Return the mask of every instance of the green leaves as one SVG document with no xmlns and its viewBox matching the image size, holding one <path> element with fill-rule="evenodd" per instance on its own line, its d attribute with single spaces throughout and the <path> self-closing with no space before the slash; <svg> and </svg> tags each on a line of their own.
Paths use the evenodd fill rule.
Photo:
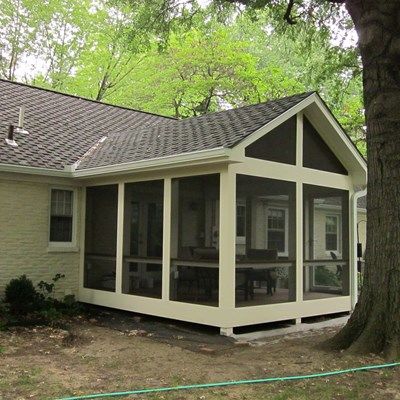
<svg viewBox="0 0 400 400">
<path fill-rule="evenodd" d="M 182 118 L 258 102 L 305 91 L 318 90 L 344 126 L 361 145 L 364 138 L 361 87 L 361 64 L 356 49 L 341 37 L 349 28 L 349 19 L 336 7 L 333 13 L 325 3 L 298 3 L 293 10 L 297 23 L 293 27 L 281 21 L 285 4 L 277 0 L 272 2 L 275 7 L 266 7 L 262 10 L 214 1 L 208 7 L 202 7 L 194 0 L 178 3 L 173 0 L 101 0 L 94 2 L 90 0 L 0 0 L 0 75 L 9 79 L 24 79 L 31 83 L 98 100 Z M 328 14 L 331 22 L 326 23 Z"/>
</svg>

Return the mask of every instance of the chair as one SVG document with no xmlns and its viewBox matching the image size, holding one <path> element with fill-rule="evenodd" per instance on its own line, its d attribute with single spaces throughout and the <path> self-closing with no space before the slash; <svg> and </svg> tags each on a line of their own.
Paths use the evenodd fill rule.
<svg viewBox="0 0 400 400">
<path fill-rule="evenodd" d="M 208 300 L 212 299 L 213 291 L 218 288 L 218 268 L 197 267 L 196 269 L 199 289 L 204 291 L 205 296 Z M 210 261 L 219 259 L 219 249 L 212 247 L 198 247 L 193 249 L 193 257 L 197 260 L 206 260 Z"/>
<path fill-rule="evenodd" d="M 252 269 L 249 279 L 251 283 L 255 281 L 260 282 L 266 282 L 267 290 L 267 295 L 272 295 L 276 292 L 277 276 L 276 272 L 276 268 L 264 268 L 266 269 L 258 270 Z M 248 249 L 247 254 L 248 258 L 252 260 L 269 261 L 278 260 L 278 254 L 277 249 Z M 254 293 L 254 285 L 252 285 L 252 289 Z"/>
</svg>

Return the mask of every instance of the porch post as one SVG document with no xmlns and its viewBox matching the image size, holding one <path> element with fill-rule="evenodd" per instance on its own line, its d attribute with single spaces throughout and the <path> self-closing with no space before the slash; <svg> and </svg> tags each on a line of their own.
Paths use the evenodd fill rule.
<svg viewBox="0 0 400 400">
<path fill-rule="evenodd" d="M 219 235 L 220 239 L 219 244 L 220 249 L 219 254 L 219 308 L 229 311 L 227 315 L 232 315 L 235 307 L 235 248 L 236 226 L 236 174 L 232 173 L 228 167 L 220 173 L 220 220 Z M 232 325 L 228 326 L 221 326 L 221 334 L 231 333 Z"/>
<path fill-rule="evenodd" d="M 115 294 L 122 294 L 122 281 L 123 259 L 123 242 L 124 220 L 124 205 L 125 187 L 124 183 L 118 183 L 118 200 L 117 223 L 117 230 L 116 267 Z"/>
<path fill-rule="evenodd" d="M 80 250 L 80 261 L 79 276 L 78 297 L 79 301 L 80 293 L 84 287 L 85 281 L 85 239 L 86 217 L 86 187 L 82 187 L 81 191 L 80 212 L 80 230 L 79 234 Z"/>
<path fill-rule="evenodd" d="M 300 302 L 303 301 L 303 247 L 304 249 L 303 243 L 304 239 L 303 230 L 303 191 L 302 182 L 296 182 L 296 302 Z"/>
<path fill-rule="evenodd" d="M 171 198 L 172 194 L 171 183 L 171 178 L 164 178 L 164 191 L 163 214 L 163 239 L 162 262 L 162 299 L 167 302 L 170 298 L 170 269 L 171 247 Z"/>
<path fill-rule="evenodd" d="M 351 310 L 353 310 L 358 300 L 358 291 L 357 248 L 357 199 L 352 189 L 349 193 L 349 208 L 348 212 L 349 218 L 349 238 L 348 265 L 348 280 L 349 294 L 351 297 Z M 342 286 L 346 283 L 342 281 Z"/>
<path fill-rule="evenodd" d="M 303 166 L 303 113 L 297 113 L 296 138 L 296 165 L 299 171 L 296 183 L 296 302 L 303 302 L 303 252 L 304 246 L 303 223 L 303 183 L 301 177 L 301 170 Z"/>
</svg>

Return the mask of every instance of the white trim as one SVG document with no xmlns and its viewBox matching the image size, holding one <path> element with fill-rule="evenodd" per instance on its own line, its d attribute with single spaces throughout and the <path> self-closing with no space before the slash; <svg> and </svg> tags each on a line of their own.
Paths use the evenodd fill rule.
<svg viewBox="0 0 400 400">
<path fill-rule="evenodd" d="M 236 242 L 236 175 L 228 167 L 225 171 L 221 171 L 220 176 L 220 189 L 219 196 L 220 200 L 219 209 L 220 214 L 219 227 L 219 249 L 219 310 L 222 312 L 235 309 L 235 288 Z M 231 323 L 226 324 L 222 323 L 222 327 L 232 327 Z"/>
<path fill-rule="evenodd" d="M 200 165 L 221 162 L 233 162 L 229 160 L 231 149 L 222 147 L 216 147 L 218 148 L 197 151 L 162 157 L 112 165 L 76 170 L 74 165 L 66 165 L 63 170 L 59 170 L 48 168 L 25 166 L 9 164 L 4 164 L 0 163 L 0 172 L 26 173 L 26 174 L 75 178 L 84 178 L 101 175 L 103 176 L 108 174 L 130 172 L 137 172 L 149 170 L 154 171 L 158 169 L 164 169 L 196 164 Z"/>
<path fill-rule="evenodd" d="M 296 221 L 295 229 L 296 251 L 296 263 L 295 261 L 296 269 L 295 275 L 296 279 L 296 302 L 302 302 L 304 294 L 304 280 L 307 279 L 307 275 L 304 272 L 304 267 L 303 263 L 304 257 L 304 236 L 306 237 L 307 233 L 304 235 L 304 219 L 307 218 L 305 215 L 303 203 L 303 186 L 302 182 L 296 182 L 296 206 L 295 213 Z"/>
<path fill-rule="evenodd" d="M 75 252 L 79 251 L 77 244 L 77 234 L 78 212 L 78 192 L 76 187 L 52 185 L 49 188 L 48 203 L 49 207 L 48 214 L 48 228 L 47 235 L 48 245 L 47 252 Z M 68 191 L 72 192 L 72 236 L 70 242 L 50 242 L 51 218 L 51 213 L 52 191 L 54 190 L 59 190 Z"/>
<path fill-rule="evenodd" d="M 298 112 L 297 116 L 296 117 L 296 164 L 294 164 L 298 167 L 302 167 L 303 165 L 303 112 Z"/>
<path fill-rule="evenodd" d="M 181 166 L 196 164 L 197 165 L 220 162 L 228 162 L 231 150 L 227 148 L 220 147 L 210 150 L 205 150 L 158 158 L 131 162 L 107 166 L 97 167 L 73 171 L 71 176 L 78 178 L 85 178 L 100 175 L 128 172 L 136 172 L 149 170 L 154 171 L 160 169 L 173 168 Z"/>
<path fill-rule="evenodd" d="M 367 164 L 365 159 L 361 155 L 355 147 L 348 135 L 344 131 L 337 121 L 334 117 L 332 113 L 327 107 L 319 95 L 315 93 L 315 102 L 323 113 L 325 117 L 326 117 L 328 121 L 339 135 L 343 141 L 362 167 L 367 173 Z"/>
<path fill-rule="evenodd" d="M 125 183 L 118 183 L 117 204 L 117 223 L 116 242 L 115 277 L 115 293 L 120 294 L 122 293 L 123 268 L 124 246 L 124 218 L 125 196 Z"/>
<path fill-rule="evenodd" d="M 81 252 L 80 253 L 79 266 L 78 289 L 78 295 L 79 297 L 84 287 L 85 273 L 85 252 L 86 230 L 86 187 L 83 187 L 82 190 L 80 206 L 81 206 L 80 219 L 80 248 Z"/>
<path fill-rule="evenodd" d="M 266 134 L 270 132 L 295 115 L 301 111 L 314 102 L 314 96 L 315 95 L 311 94 L 300 102 L 291 108 L 287 110 L 249 135 L 245 138 L 232 149 L 238 154 L 242 155 L 245 148 L 249 145 L 262 137 Z"/>
<path fill-rule="evenodd" d="M 165 178 L 163 181 L 163 237 L 162 241 L 163 245 L 162 252 L 162 300 L 166 302 L 170 299 L 170 282 L 171 260 L 171 239 L 172 231 L 171 233 L 172 221 L 172 178 Z"/>
<path fill-rule="evenodd" d="M 0 163 L 0 172 L 24 173 L 26 174 L 37 175 L 49 176 L 56 177 L 64 177 L 71 178 L 72 176 L 71 172 L 64 170 L 58 170 L 46 168 L 26 166 L 7 164 Z"/>
</svg>

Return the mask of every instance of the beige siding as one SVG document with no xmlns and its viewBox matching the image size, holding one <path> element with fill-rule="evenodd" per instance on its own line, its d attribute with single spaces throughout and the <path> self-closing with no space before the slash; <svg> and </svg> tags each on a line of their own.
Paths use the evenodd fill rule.
<svg viewBox="0 0 400 400">
<path fill-rule="evenodd" d="M 66 294 L 77 294 L 78 286 L 79 253 L 75 250 L 74 252 L 48 252 L 49 210 L 50 184 L 46 183 L 4 180 L 0 178 L 0 294 L 4 291 L 6 284 L 13 278 L 25 274 L 37 284 L 41 279 L 50 282 L 56 273 L 61 273 L 67 276 L 56 284 L 57 295 L 62 296 Z M 77 234 L 77 243 L 79 243 L 79 224 Z M 81 195 L 78 191 L 78 200 Z"/>
</svg>

